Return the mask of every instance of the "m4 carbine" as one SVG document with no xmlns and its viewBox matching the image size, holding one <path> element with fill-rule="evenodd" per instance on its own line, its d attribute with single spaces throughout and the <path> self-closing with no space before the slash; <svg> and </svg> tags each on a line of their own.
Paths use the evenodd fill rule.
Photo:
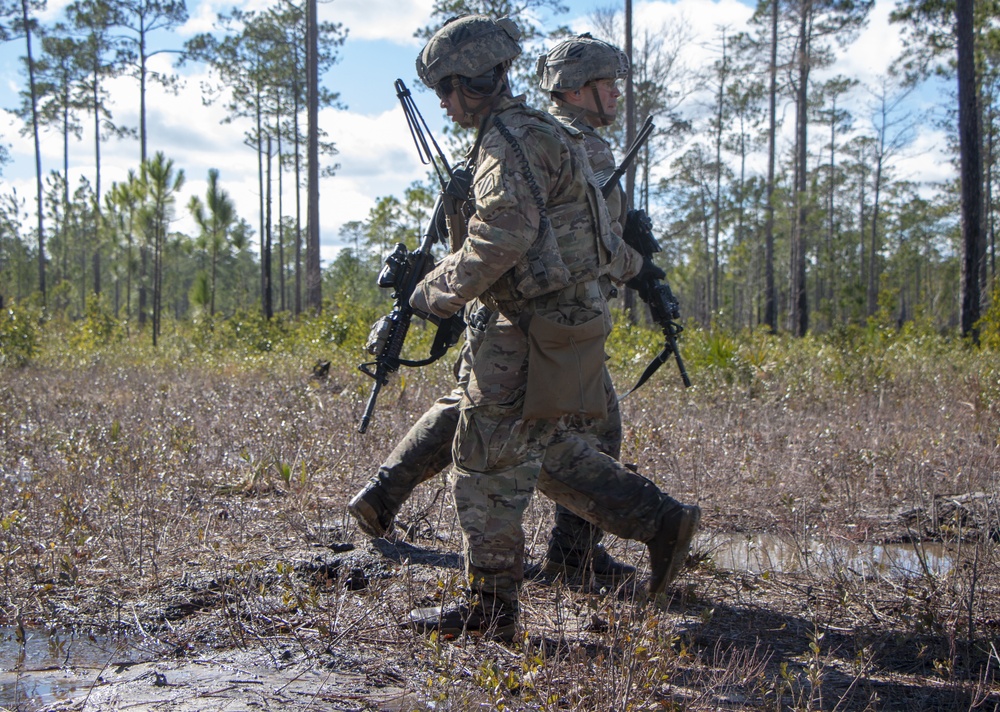
<svg viewBox="0 0 1000 712">
<path fill-rule="evenodd" d="M 649 308 L 653 320 L 662 330 L 666 338 L 665 348 L 648 366 L 636 384 L 626 395 L 641 387 L 670 355 L 674 355 L 684 386 L 690 387 L 691 383 L 677 346 L 677 337 L 684 329 L 678 322 L 680 315 L 679 304 L 668 284 L 655 277 L 649 277 L 641 280 L 636 291 Z M 661 250 L 652 230 L 652 221 L 644 210 L 632 209 L 627 212 L 623 233 L 623 241 L 642 255 L 644 262 L 651 260 L 653 255 Z M 655 127 L 648 116 L 619 166 L 603 184 L 602 191 L 605 198 L 609 195 Z"/>
<path fill-rule="evenodd" d="M 665 349 L 650 364 L 630 392 L 640 387 L 659 367 L 673 353 L 684 385 L 690 387 L 691 383 L 677 346 L 677 337 L 683 330 L 683 326 L 676 321 L 680 318 L 679 304 L 668 284 L 656 278 L 649 278 L 640 282 L 637 289 L 641 299 L 648 305 L 653 321 L 660 327 L 666 339 Z M 626 223 L 623 229 L 623 240 L 643 256 L 644 260 L 651 259 L 653 254 L 661 250 L 652 232 L 652 221 L 643 210 L 629 210 L 626 217 Z"/>
<path fill-rule="evenodd" d="M 465 326 L 459 315 L 440 320 L 432 319 L 438 326 L 428 359 L 410 360 L 401 358 L 404 343 L 415 312 L 408 302 L 419 282 L 434 266 L 433 246 L 435 242 L 447 243 L 445 223 L 446 206 L 458 204 L 467 200 L 473 175 L 464 168 L 451 169 L 436 142 L 430 138 L 448 176 L 446 180 L 434 160 L 427 142 L 429 131 L 402 80 L 397 80 L 395 86 L 416 145 L 423 161 L 433 163 L 442 186 L 433 211 L 431 220 L 418 250 L 410 251 L 400 242 L 386 259 L 378 277 L 378 287 L 393 289 L 394 305 L 389 314 L 381 318 L 372 326 L 365 348 L 376 360 L 360 364 L 359 369 L 375 381 L 359 426 L 359 433 L 365 433 L 370 422 L 380 388 L 388 383 L 388 377 L 402 366 L 419 367 L 435 362 L 460 338 Z"/>
</svg>

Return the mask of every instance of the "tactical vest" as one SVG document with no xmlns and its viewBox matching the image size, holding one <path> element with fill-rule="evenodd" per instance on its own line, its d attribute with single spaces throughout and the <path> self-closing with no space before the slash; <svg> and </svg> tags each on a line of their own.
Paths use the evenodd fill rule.
<svg viewBox="0 0 1000 712">
<path fill-rule="evenodd" d="M 539 202 L 542 224 L 534 243 L 514 267 L 489 289 L 489 300 L 506 313 L 522 311 L 526 301 L 584 282 L 595 280 L 604 272 L 613 250 L 613 237 L 610 218 L 596 177 L 590 167 L 583 136 L 578 130 L 565 126 L 546 113 L 521 105 L 499 112 L 489 130 L 499 131 L 516 156 L 523 157 L 524 135 L 527 129 L 547 131 L 557 138 L 568 153 L 569 170 L 574 180 L 555 195 L 541 195 L 536 182 L 533 197 Z M 523 172 L 530 185 L 535 178 L 531 174 L 532 168 L 525 157 L 517 169 Z"/>
</svg>

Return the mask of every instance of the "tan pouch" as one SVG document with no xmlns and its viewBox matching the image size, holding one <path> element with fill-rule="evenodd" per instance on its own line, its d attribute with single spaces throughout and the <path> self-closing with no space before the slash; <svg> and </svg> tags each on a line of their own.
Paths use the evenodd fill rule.
<svg viewBox="0 0 1000 712">
<path fill-rule="evenodd" d="M 568 325 L 555 322 L 538 313 L 531 318 L 527 333 L 529 348 L 527 382 L 523 411 L 524 419 L 553 419 L 568 415 L 601 418 L 607 417 L 607 398 L 603 376 L 605 356 L 606 325 L 604 317 L 600 315 L 580 325 Z"/>
<path fill-rule="evenodd" d="M 574 278 L 563 259 L 558 241 L 547 219 L 543 219 L 539 236 L 531 247 L 513 268 L 514 287 L 523 299 L 531 299 L 541 295 L 559 291 L 570 285 Z"/>
</svg>

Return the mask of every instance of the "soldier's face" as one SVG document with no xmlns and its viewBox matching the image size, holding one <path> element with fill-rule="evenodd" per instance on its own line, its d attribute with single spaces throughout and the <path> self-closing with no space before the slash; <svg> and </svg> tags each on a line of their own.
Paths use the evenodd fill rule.
<svg viewBox="0 0 1000 712">
<path fill-rule="evenodd" d="M 610 79 L 602 79 L 589 82 L 582 89 L 564 93 L 564 100 L 581 108 L 590 114 L 590 122 L 600 123 L 596 117 L 603 116 L 603 125 L 609 125 L 614 122 L 617 112 L 617 102 L 621 92 L 618 80 Z"/>
<path fill-rule="evenodd" d="M 451 85 L 444 87 L 445 91 L 439 85 L 436 92 L 440 100 L 440 105 L 446 112 L 449 118 L 463 128 L 473 128 L 477 126 L 476 114 L 469 113 L 466 108 L 472 100 L 471 97 L 460 97 L 461 87 L 457 85 Z"/>
<path fill-rule="evenodd" d="M 590 83 L 597 91 L 596 99 L 593 91 L 583 92 L 589 101 L 594 106 L 585 107 L 597 114 L 597 102 L 600 102 L 603 113 L 613 120 L 617 112 L 617 103 L 618 99 L 621 95 L 619 81 L 614 79 L 600 79 Z"/>
</svg>

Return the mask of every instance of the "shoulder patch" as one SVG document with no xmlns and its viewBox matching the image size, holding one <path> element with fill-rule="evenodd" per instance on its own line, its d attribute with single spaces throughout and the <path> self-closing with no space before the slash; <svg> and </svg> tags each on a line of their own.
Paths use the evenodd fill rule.
<svg viewBox="0 0 1000 712">
<path fill-rule="evenodd" d="M 488 221 L 492 217 L 498 212 L 503 210 L 513 198 L 505 184 L 505 168 L 498 156 L 492 151 L 483 153 L 481 162 L 476 171 L 473 192 L 477 212 L 480 218 Z"/>
</svg>

